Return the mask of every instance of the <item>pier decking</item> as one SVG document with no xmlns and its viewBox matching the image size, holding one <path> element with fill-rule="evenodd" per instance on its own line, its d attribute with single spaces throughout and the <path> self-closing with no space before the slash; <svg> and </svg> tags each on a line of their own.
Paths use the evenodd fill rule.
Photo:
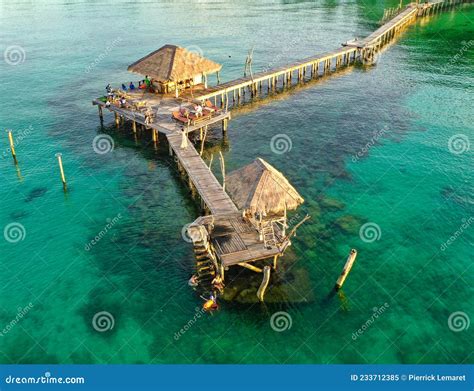
<svg viewBox="0 0 474 391">
<path fill-rule="evenodd" d="M 238 212 L 237 208 L 224 190 L 211 171 L 201 158 L 192 144 L 189 142 L 186 148 L 181 148 L 182 136 L 180 133 L 167 134 L 169 145 L 177 158 L 180 169 L 183 169 L 189 180 L 189 184 L 192 189 L 197 191 L 203 202 L 205 207 L 213 214 L 219 214 L 234 213 Z"/>
<path fill-rule="evenodd" d="M 157 132 L 164 134 L 169 142 L 170 153 L 175 155 L 179 169 L 187 179 L 191 191 L 201 199 L 203 208 L 209 215 L 198 218 L 193 224 L 198 233 L 206 232 L 199 241 L 193 241 L 198 262 L 204 266 L 196 271 L 212 269 L 219 270 L 219 275 L 223 278 L 224 268 L 236 264 L 262 273 L 262 270 L 247 263 L 273 257 L 276 269 L 276 260 L 290 243 L 289 237 L 284 237 L 276 223 L 270 220 L 270 227 L 275 238 L 270 245 L 264 245 L 262 238 L 255 226 L 243 217 L 239 210 L 190 142 L 183 139 L 191 132 L 221 122 L 225 132 L 230 116 L 229 106 L 235 106 L 245 101 L 246 94 L 252 98 L 262 95 L 264 85 L 269 93 L 278 89 L 291 86 L 294 78 L 299 83 L 303 82 L 310 76 L 311 80 L 358 62 L 373 62 L 375 53 L 391 41 L 405 28 L 421 16 L 429 15 L 433 12 L 464 3 L 471 3 L 473 0 L 446 0 L 433 3 L 412 3 L 402 9 L 382 26 L 364 39 L 354 39 L 345 43 L 341 47 L 329 52 L 309 57 L 285 66 L 270 69 L 208 88 L 201 85 L 194 89 L 186 91 L 178 98 L 165 94 L 156 94 L 140 92 L 131 93 L 131 100 L 145 102 L 147 107 L 154 113 L 151 119 L 138 110 L 119 107 L 113 104 L 107 104 L 100 99 L 93 100 L 93 104 L 98 106 L 101 120 L 104 108 L 114 113 L 117 127 L 121 118 L 131 120 L 134 133 L 138 123 L 146 129 L 152 129 L 153 139 L 157 142 Z M 195 124 L 182 125 L 172 119 L 172 112 L 179 110 L 180 106 L 191 106 L 192 102 L 204 102 L 209 99 L 213 99 L 215 105 L 224 108 L 220 112 Z M 212 233 L 208 239 L 209 233 L 205 225 L 212 227 Z"/>
</svg>

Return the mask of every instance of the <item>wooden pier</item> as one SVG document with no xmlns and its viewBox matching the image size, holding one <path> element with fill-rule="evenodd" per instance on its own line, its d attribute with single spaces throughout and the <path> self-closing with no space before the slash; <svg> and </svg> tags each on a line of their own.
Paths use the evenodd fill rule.
<svg viewBox="0 0 474 391">
<path fill-rule="evenodd" d="M 201 130 L 220 122 L 224 132 L 231 117 L 229 106 L 235 107 L 249 99 L 271 94 L 282 88 L 311 79 L 318 78 L 359 62 L 371 63 L 378 52 L 418 18 L 464 3 L 471 3 L 473 0 L 446 0 L 432 3 L 411 3 L 403 9 L 397 9 L 393 17 L 366 38 L 349 40 L 336 50 L 306 58 L 288 65 L 267 70 L 211 87 L 207 87 L 207 79 L 200 87 L 181 93 L 180 98 L 167 93 L 159 94 L 140 91 L 128 92 L 127 100 L 133 104 L 129 107 L 106 103 L 102 97 L 91 102 L 99 107 L 99 114 L 102 122 L 104 109 L 114 113 L 117 126 L 125 119 L 131 121 L 133 131 L 137 132 L 137 124 L 152 131 L 153 141 L 158 142 L 157 132 L 164 134 L 168 140 L 170 155 L 175 156 L 179 170 L 187 182 L 193 195 L 200 198 L 201 205 L 206 215 L 198 218 L 188 227 L 188 232 L 193 241 L 197 274 L 201 282 L 207 279 L 209 284 L 217 277 L 224 280 L 225 270 L 230 266 L 237 265 L 261 273 L 265 271 L 259 298 L 263 299 L 263 293 L 270 277 L 268 266 L 258 268 L 253 262 L 272 258 L 274 270 L 278 259 L 290 244 L 291 235 L 285 235 L 286 223 L 286 198 L 285 203 L 284 218 L 268 221 L 264 224 L 258 212 L 251 217 L 246 217 L 250 209 L 238 208 L 188 139 L 188 134 L 197 130 Z M 184 106 L 200 102 L 203 106 L 213 100 L 215 106 L 220 106 L 221 110 L 214 110 L 213 115 L 197 122 L 184 125 L 173 120 L 172 113 Z M 137 107 L 144 102 L 152 116 L 148 117 Z M 267 163 L 262 161 L 262 165 L 275 175 L 282 175 Z M 298 195 L 288 182 L 288 192 Z M 303 201 L 301 197 L 296 206 Z M 295 229 L 306 220 L 308 215 Z"/>
<path fill-rule="evenodd" d="M 176 156 L 179 170 L 188 178 L 188 184 L 192 191 L 197 193 L 201 199 L 203 209 L 207 210 L 212 214 L 225 214 L 238 212 L 236 207 L 221 185 L 190 142 L 187 144 L 186 148 L 182 147 L 183 137 L 181 133 L 173 133 L 166 136 L 169 143 L 170 153 Z"/>
</svg>

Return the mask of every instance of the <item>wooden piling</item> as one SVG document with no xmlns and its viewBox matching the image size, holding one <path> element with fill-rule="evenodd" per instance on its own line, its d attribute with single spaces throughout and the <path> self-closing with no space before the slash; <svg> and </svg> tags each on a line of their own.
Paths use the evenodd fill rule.
<svg viewBox="0 0 474 391">
<path fill-rule="evenodd" d="M 18 163 L 17 161 L 16 154 L 12 132 L 11 130 L 7 130 L 8 134 L 9 141 L 11 153 L 14 161 L 16 165 Z"/>
<path fill-rule="evenodd" d="M 263 278 L 260 286 L 257 292 L 257 296 L 260 301 L 263 302 L 264 300 L 264 295 L 269 283 L 270 278 L 271 270 L 270 266 L 265 266 L 263 270 Z"/>
<path fill-rule="evenodd" d="M 62 159 L 62 155 L 61 153 L 57 153 L 56 156 L 57 157 L 59 166 L 61 179 L 63 186 L 64 191 L 66 191 L 67 187 L 67 185 L 63 167 Z"/>
<path fill-rule="evenodd" d="M 357 251 L 354 249 L 352 249 L 347 259 L 344 267 L 336 283 L 335 288 L 337 290 L 341 288 L 345 281 L 355 261 L 357 255 Z"/>
</svg>

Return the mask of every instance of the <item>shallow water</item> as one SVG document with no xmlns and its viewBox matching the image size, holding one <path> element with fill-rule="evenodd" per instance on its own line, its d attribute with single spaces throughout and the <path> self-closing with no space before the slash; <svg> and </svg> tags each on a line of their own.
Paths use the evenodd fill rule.
<svg viewBox="0 0 474 391">
<path fill-rule="evenodd" d="M 359 67 L 233 112 L 226 141 L 218 138 L 207 148 L 223 149 L 229 172 L 261 156 L 284 173 L 307 201 L 297 215 L 311 214 L 313 218 L 300 229 L 267 296 L 279 298 L 268 305 L 223 302 L 221 311 L 209 317 L 196 312 L 202 301 L 185 283 L 193 270 L 192 248 L 181 238 L 181 228 L 200 214 L 168 155 L 164 139 L 156 151 L 146 135 L 135 141 L 126 128 L 116 132 L 109 115 L 102 131 L 91 99 L 101 94 L 108 81 L 117 84 L 137 77 L 125 72 L 128 64 L 168 42 L 198 49 L 206 56 L 223 64 L 223 80 L 241 76 L 247 51 L 254 46 L 254 72 L 338 47 L 341 42 L 374 31 L 385 7 L 394 6 L 398 1 L 336 1 L 193 2 L 190 16 L 188 2 L 40 2 L 0 3 L 3 54 L 10 45 L 20 45 L 26 52 L 17 65 L 0 62 L 3 90 L 9 93 L 0 108 L 2 127 L 13 129 L 17 141 L 18 171 L 12 163 L 6 135 L 2 138 L 0 227 L 21 223 L 21 240 L 0 241 L 1 256 L 0 363 L 472 363 L 472 328 L 454 332 L 447 322 L 451 314 L 461 311 L 468 319 L 473 317 L 472 248 L 474 233 L 473 150 L 457 154 L 448 149 L 449 139 L 456 135 L 462 150 L 474 139 L 472 106 L 474 7 L 441 14 L 412 26 L 397 43 L 383 53 L 376 67 Z M 341 293 L 334 295 L 331 291 L 351 247 L 358 250 L 358 259 Z M 104 130 L 114 138 L 114 151 L 103 155 L 95 153 L 91 141 Z M 283 154 L 273 153 L 270 146 L 273 135 L 284 134 L 291 138 L 292 149 Z M 113 327 L 101 333 L 92 326 L 94 315 L 103 311 L 113 314 Z M 63 194 L 55 155 L 62 151 L 69 191 Z M 271 328 L 271 316 L 279 311 L 286 312 L 288 322 L 281 333 Z M 368 222 L 376 229 L 377 241 L 363 241 L 358 231 Z M 90 243 L 107 225 L 111 226 L 94 246 Z M 11 323 L 31 302 L 31 308 L 10 328 Z M 184 334 L 177 335 L 186 324 L 191 326 Z"/>
</svg>

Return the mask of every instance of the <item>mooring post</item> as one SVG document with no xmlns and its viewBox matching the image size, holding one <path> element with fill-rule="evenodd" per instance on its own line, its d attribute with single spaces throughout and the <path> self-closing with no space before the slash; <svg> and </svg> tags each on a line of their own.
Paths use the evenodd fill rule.
<svg viewBox="0 0 474 391">
<path fill-rule="evenodd" d="M 132 127 L 133 133 L 136 133 L 137 131 L 136 121 L 132 121 Z"/>
<path fill-rule="evenodd" d="M 11 130 L 7 130 L 9 141 L 11 153 L 15 164 L 19 163 L 17 161 L 15 149 L 13 136 Z"/>
<path fill-rule="evenodd" d="M 102 106 L 98 105 L 98 109 L 101 126 L 103 123 L 103 111 Z"/>
<path fill-rule="evenodd" d="M 347 259 L 344 267 L 336 283 L 335 288 L 337 290 L 341 288 L 345 281 L 355 261 L 357 255 L 357 251 L 354 249 L 352 249 Z"/>
<path fill-rule="evenodd" d="M 222 121 L 222 130 L 223 134 L 225 134 L 227 130 L 228 123 L 228 119 L 226 118 L 225 117 Z"/>
<path fill-rule="evenodd" d="M 63 190 L 66 191 L 67 189 L 67 185 L 63 167 L 62 158 L 62 154 L 60 153 L 56 153 L 56 158 L 57 156 L 59 166 L 61 179 L 63 186 Z"/>
<path fill-rule="evenodd" d="M 120 117 L 117 112 L 114 112 L 115 118 L 115 123 L 118 128 L 120 124 Z"/>
</svg>

